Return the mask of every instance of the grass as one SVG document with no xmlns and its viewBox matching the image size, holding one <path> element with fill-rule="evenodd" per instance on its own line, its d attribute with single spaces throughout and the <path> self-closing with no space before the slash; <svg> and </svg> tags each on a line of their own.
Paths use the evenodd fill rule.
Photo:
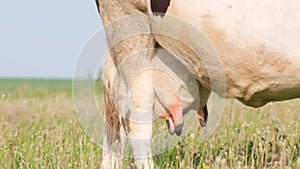
<svg viewBox="0 0 300 169">
<path fill-rule="evenodd" d="M 0 119 L 0 168 L 100 168 L 102 151 L 83 131 L 77 119 L 73 106 L 70 81 L 34 80 L 17 80 L 5 79 L 0 81 Z M 235 100 L 227 100 L 225 110 L 217 132 L 206 143 L 198 143 L 196 136 L 189 135 L 177 146 L 154 158 L 156 168 L 254 168 L 300 168 L 300 116 L 300 100 L 295 100 L 278 103 L 271 103 L 262 108 L 256 109 L 246 107 Z M 132 160 L 126 159 L 124 168 L 131 168 Z"/>
<path fill-rule="evenodd" d="M 70 80 L 66 80 L 60 79 L 56 80 L 38 79 L 0 79 L 0 90 L 1 94 L 5 94 L 8 98 L 15 99 L 25 97 L 23 98 L 42 97 L 47 97 L 47 94 L 63 93 L 68 95 L 71 96 L 72 94 L 72 81 Z"/>
</svg>

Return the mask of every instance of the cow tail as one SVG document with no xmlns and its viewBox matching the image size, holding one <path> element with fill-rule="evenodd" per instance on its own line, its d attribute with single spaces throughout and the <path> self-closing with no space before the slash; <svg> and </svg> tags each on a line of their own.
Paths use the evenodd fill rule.
<svg viewBox="0 0 300 169">
<path fill-rule="evenodd" d="M 114 104 L 113 105 L 112 94 L 112 90 L 110 82 L 108 82 L 108 84 L 107 88 L 104 88 L 104 99 L 105 105 L 104 109 L 105 125 L 105 132 L 108 145 L 109 146 L 118 141 L 120 144 L 120 122 L 119 115 Z"/>
</svg>

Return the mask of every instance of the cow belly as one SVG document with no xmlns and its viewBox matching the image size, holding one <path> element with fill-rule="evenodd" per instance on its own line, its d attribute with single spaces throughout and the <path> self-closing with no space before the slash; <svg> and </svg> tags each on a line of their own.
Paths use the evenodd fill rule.
<svg viewBox="0 0 300 169">
<path fill-rule="evenodd" d="M 283 1 L 275 1 L 267 0 L 255 2 L 248 0 L 242 2 L 225 0 L 221 1 L 205 1 L 189 0 L 185 1 L 173 0 L 167 12 L 167 13 L 186 20 L 202 32 L 212 44 L 219 55 L 226 78 L 226 96 L 239 98 L 249 105 L 258 106 L 265 104 L 266 102 L 282 100 L 300 97 L 299 95 L 300 87 L 300 48 L 298 47 L 300 43 L 300 15 L 297 14 L 300 9 L 300 4 L 293 0 Z M 174 42 L 174 39 L 156 35 L 155 38 L 163 48 L 178 56 L 185 61 L 197 57 L 193 51 L 183 44 L 179 42 Z M 188 63 L 190 67 L 195 66 L 189 70 L 197 73 L 199 79 L 206 87 L 210 87 L 210 79 L 206 70 L 199 68 L 207 66 L 200 63 L 194 64 Z M 195 32 L 190 32 L 185 28 L 176 25 L 177 32 L 186 38 L 186 40 L 195 42 L 194 36 Z M 159 28 L 159 24 L 153 29 L 167 29 L 165 28 Z M 167 16 L 160 20 L 162 21 L 166 20 Z M 218 76 L 217 71 L 213 76 Z M 215 64 L 210 62 L 209 65 Z M 258 3 L 263 5 L 257 5 Z"/>
</svg>

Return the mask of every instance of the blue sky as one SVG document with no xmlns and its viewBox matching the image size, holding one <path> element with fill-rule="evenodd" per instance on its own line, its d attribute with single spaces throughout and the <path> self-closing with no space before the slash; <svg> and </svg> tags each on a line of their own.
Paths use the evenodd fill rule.
<svg viewBox="0 0 300 169">
<path fill-rule="evenodd" d="M 98 30 L 102 27 L 101 23 L 94 0 L 4 0 L 0 2 L 0 78 L 66 78 L 71 79 L 73 75 L 76 60 L 81 50 L 88 39 Z"/>
</svg>

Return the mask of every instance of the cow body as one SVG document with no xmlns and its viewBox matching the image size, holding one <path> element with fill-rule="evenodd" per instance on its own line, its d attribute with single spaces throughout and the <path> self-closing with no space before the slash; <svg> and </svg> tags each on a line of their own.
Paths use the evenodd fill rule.
<svg viewBox="0 0 300 169">
<path fill-rule="evenodd" d="M 222 1 L 199 1 L 195 0 L 181 1 L 171 1 L 167 14 L 176 16 L 186 20 L 200 30 L 211 42 L 219 54 L 226 77 L 226 97 L 233 98 L 237 98 L 244 103 L 250 106 L 256 107 L 261 106 L 271 101 L 278 101 L 300 97 L 300 50 L 299 46 L 300 42 L 300 37 L 299 33 L 300 29 L 300 16 L 298 13 L 300 6 L 296 1 L 283 1 L 275 2 L 270 0 L 266 0 L 259 2 L 260 6 L 250 0 L 241 2 L 224 0 Z M 159 44 L 172 53 L 178 56 L 183 56 L 192 55 L 192 52 L 184 51 L 186 55 L 182 55 L 181 47 L 170 45 L 166 39 L 155 37 Z M 209 87 L 209 81 L 202 78 L 203 84 Z M 193 35 L 188 36 L 189 32 L 181 31 L 188 38 L 193 38 Z M 205 72 L 198 72 L 198 73 L 205 77 Z"/>
<path fill-rule="evenodd" d="M 144 124 L 138 123 L 140 116 L 138 112 L 148 112 L 142 121 L 149 121 L 157 114 L 161 115 L 162 111 L 172 109 L 177 102 L 185 104 L 176 107 L 176 111 L 195 108 L 195 102 L 200 97 L 200 103 L 196 107 L 203 108 L 211 90 L 223 97 L 236 98 L 248 106 L 257 107 L 262 106 L 269 102 L 291 99 L 300 97 L 300 17 L 298 13 L 300 6 L 296 0 L 278 1 L 265 0 L 261 1 L 246 0 L 242 2 L 225 0 L 218 1 L 200 0 L 189 0 L 183 1 L 177 0 L 163 1 L 163 5 L 152 6 L 161 1 L 139 0 L 98 0 L 98 6 L 104 26 L 109 25 L 115 21 L 130 15 L 140 15 L 135 23 L 116 24 L 107 29 L 107 36 L 112 48 L 103 68 L 104 76 L 105 99 L 107 108 L 105 112 L 108 125 L 113 128 L 112 132 L 106 131 L 107 149 L 118 147 L 116 152 L 122 154 L 122 146 L 111 146 L 122 141 L 121 126 L 125 129 L 124 133 L 132 138 L 132 144 L 136 146 L 133 151 L 136 157 L 151 157 L 151 123 Z M 125 61 L 134 53 L 148 49 L 154 49 L 159 45 L 163 49 L 179 59 L 190 71 L 189 77 L 195 77 L 198 84 L 200 96 L 189 96 L 190 100 L 186 102 L 176 96 L 181 92 L 168 90 L 167 86 L 160 86 L 162 78 L 168 79 L 155 71 L 145 71 L 137 76 L 131 81 L 115 80 L 131 76 L 133 70 L 137 63 Z M 143 63 L 153 66 L 157 57 L 156 49 L 145 52 L 138 53 L 139 57 L 144 59 Z M 112 168 L 118 166 L 120 159 L 115 156 L 104 153 L 103 167 Z M 130 26 L 136 24 L 134 27 L 149 33 L 134 35 L 115 44 L 114 39 L 130 32 Z M 137 159 L 138 168 L 152 168 L 153 164 L 150 158 Z M 206 50 L 202 40 L 196 38 L 198 33 L 209 41 L 217 54 Z M 166 93 L 164 97 L 155 96 L 157 88 Z M 199 56 L 194 49 L 202 49 L 204 54 Z M 193 87 L 187 87 L 187 93 L 193 93 Z M 176 84 L 169 79 L 166 83 L 171 86 Z M 150 138 L 142 143 L 136 140 L 143 138 Z M 153 9 L 157 12 L 162 12 L 167 14 L 152 14 Z M 169 37 L 162 35 L 164 33 L 171 33 Z M 129 111 L 131 117 L 126 120 Z M 126 62 L 126 67 L 121 65 Z M 163 97 L 165 102 L 160 102 Z M 178 36 L 172 38 L 172 34 Z M 115 90 L 114 85 L 119 86 Z M 189 42 L 192 47 L 187 46 Z M 133 105 L 133 108 L 127 105 Z"/>
</svg>

